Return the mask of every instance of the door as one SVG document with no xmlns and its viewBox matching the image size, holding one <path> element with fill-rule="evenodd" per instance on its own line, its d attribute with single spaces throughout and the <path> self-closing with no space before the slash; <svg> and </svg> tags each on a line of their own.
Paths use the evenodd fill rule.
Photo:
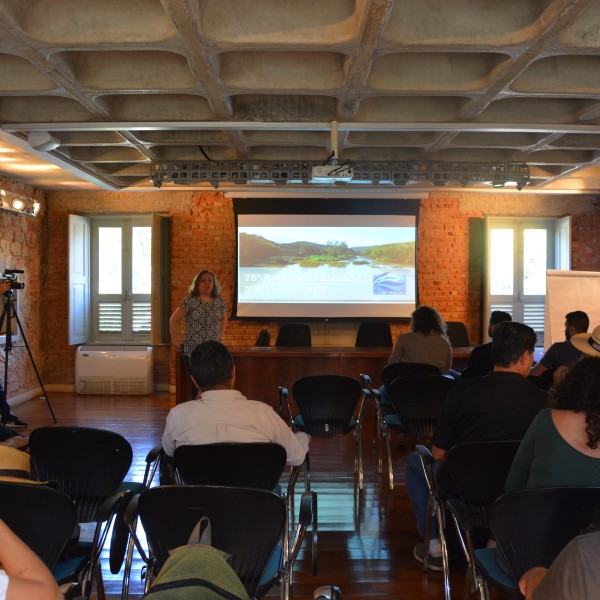
<svg viewBox="0 0 600 600">
<path fill-rule="evenodd" d="M 488 304 L 488 315 L 494 310 L 504 310 L 512 315 L 513 320 L 525 323 L 536 331 L 538 338 L 537 345 L 541 346 L 544 342 L 545 307 L 546 285 L 546 270 L 554 268 L 555 256 L 555 224 L 554 220 L 540 219 L 488 219 Z"/>
</svg>

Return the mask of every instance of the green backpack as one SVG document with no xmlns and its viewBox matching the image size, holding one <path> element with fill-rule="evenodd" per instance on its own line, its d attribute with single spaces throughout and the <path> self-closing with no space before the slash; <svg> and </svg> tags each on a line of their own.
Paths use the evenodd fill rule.
<svg viewBox="0 0 600 600">
<path fill-rule="evenodd" d="M 229 555 L 211 546 L 203 545 L 189 545 L 174 549 L 160 571 L 149 591 L 143 596 L 157 600 L 250 600 L 242 583 L 227 561 Z"/>
<path fill-rule="evenodd" d="M 230 555 L 211 546 L 211 522 L 207 516 L 203 516 L 194 527 L 189 537 L 187 545 L 172 550 L 150 589 L 144 597 L 152 596 L 152 600 L 250 600 L 248 595 L 241 581 L 229 563 Z"/>
</svg>

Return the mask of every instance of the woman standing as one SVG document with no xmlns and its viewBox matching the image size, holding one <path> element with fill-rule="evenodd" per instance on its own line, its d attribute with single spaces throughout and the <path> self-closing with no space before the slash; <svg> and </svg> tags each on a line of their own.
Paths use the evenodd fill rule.
<svg viewBox="0 0 600 600">
<path fill-rule="evenodd" d="M 182 348 L 182 352 L 187 365 L 191 353 L 198 344 L 208 340 L 221 341 L 227 324 L 227 307 L 221 296 L 221 287 L 214 273 L 206 269 L 199 272 L 194 278 L 189 288 L 189 293 L 182 301 L 170 318 L 170 334 L 173 345 L 177 348 Z M 184 320 L 184 336 L 182 345 L 179 333 L 181 320 Z M 193 398 L 197 392 L 197 388 L 192 384 Z"/>
</svg>

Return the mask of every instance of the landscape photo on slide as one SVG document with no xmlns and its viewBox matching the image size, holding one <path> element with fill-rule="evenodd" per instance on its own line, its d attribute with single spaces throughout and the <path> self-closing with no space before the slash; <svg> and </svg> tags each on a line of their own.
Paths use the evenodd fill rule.
<svg viewBox="0 0 600 600">
<path fill-rule="evenodd" d="M 238 288 L 240 301 L 245 302 L 415 302 L 415 227 L 327 227 L 244 227 L 239 230 L 238 248 L 239 272 Z"/>
</svg>

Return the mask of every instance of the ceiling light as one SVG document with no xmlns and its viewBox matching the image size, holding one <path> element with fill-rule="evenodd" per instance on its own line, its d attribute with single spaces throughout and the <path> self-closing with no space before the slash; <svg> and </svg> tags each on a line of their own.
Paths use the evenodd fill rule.
<svg viewBox="0 0 600 600">
<path fill-rule="evenodd" d="M 19 197 L 13 197 L 10 202 L 10 204 L 13 210 L 16 211 L 20 212 L 24 209 L 26 205 L 24 201 L 24 200 Z"/>
</svg>

